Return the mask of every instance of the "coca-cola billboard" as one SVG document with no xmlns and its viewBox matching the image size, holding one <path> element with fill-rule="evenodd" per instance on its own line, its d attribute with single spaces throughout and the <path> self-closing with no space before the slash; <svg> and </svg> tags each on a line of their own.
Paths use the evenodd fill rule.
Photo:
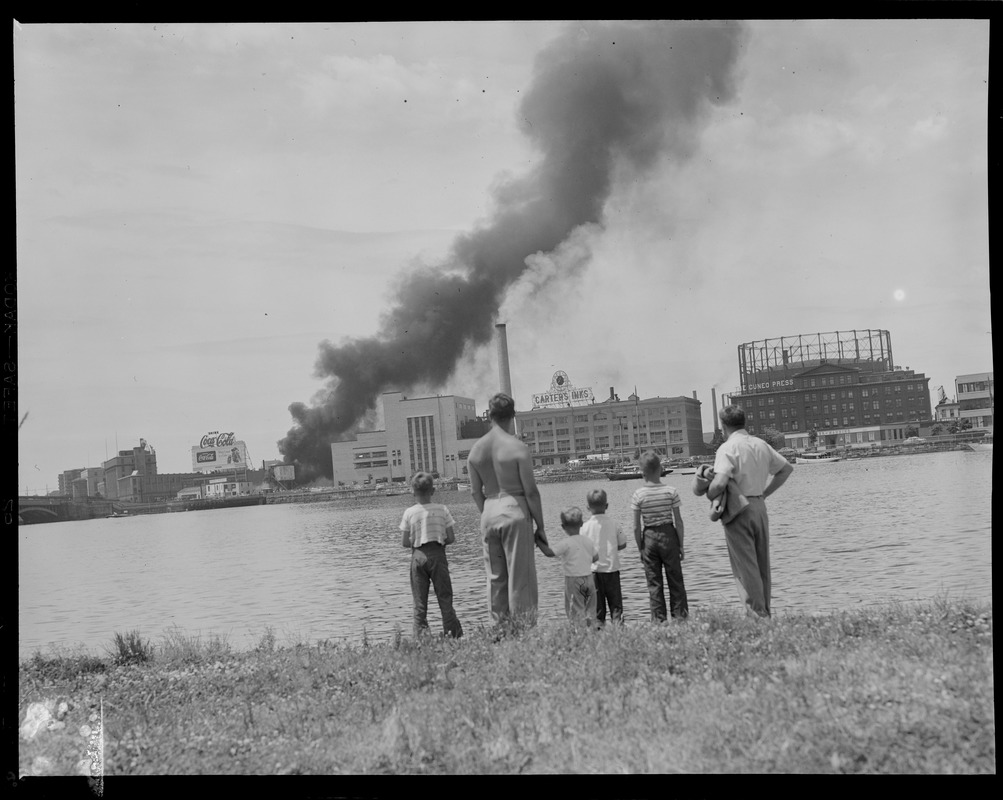
<svg viewBox="0 0 1003 800">
<path fill-rule="evenodd" d="M 202 437 L 199 447 L 203 449 L 210 448 L 221 448 L 235 445 L 235 434 L 232 432 L 227 433 L 211 432 Z"/>
<path fill-rule="evenodd" d="M 247 466 L 247 452 L 245 442 L 236 440 L 234 432 L 226 432 L 212 431 L 201 437 L 199 444 L 192 447 L 192 461 L 193 471 L 200 472 L 209 472 L 239 469 Z"/>
</svg>

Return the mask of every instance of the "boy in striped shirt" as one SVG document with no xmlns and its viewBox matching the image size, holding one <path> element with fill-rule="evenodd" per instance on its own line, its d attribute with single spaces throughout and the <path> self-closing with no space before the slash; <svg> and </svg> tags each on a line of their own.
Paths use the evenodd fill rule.
<svg viewBox="0 0 1003 800">
<path fill-rule="evenodd" d="M 681 564 L 684 556 L 683 543 L 684 530 L 680 510 L 680 499 L 676 489 L 661 482 L 661 460 L 659 454 L 649 450 L 642 455 L 639 463 L 645 483 L 632 494 L 631 503 L 634 519 L 634 534 L 646 575 L 652 621 L 663 623 L 666 619 L 666 605 L 664 593 L 663 570 L 669 591 L 669 605 L 672 618 L 685 619 L 688 615 L 688 605 Z"/>
<path fill-rule="evenodd" d="M 462 637 L 462 628 L 452 604 L 453 594 L 446 556 L 445 546 L 455 541 L 454 520 L 446 505 L 430 502 L 435 490 L 433 476 L 426 472 L 418 472 L 412 477 L 411 486 L 417 502 L 405 510 L 399 529 L 402 533 L 402 545 L 412 550 L 410 578 L 414 606 L 413 615 L 413 627 L 415 638 L 428 631 L 427 612 L 430 585 L 434 590 L 439 604 L 445 636 Z"/>
</svg>

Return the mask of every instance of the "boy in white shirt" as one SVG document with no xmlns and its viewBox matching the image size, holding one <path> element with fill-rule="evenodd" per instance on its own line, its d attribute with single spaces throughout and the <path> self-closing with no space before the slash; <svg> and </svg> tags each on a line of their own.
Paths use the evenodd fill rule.
<svg viewBox="0 0 1003 800">
<path fill-rule="evenodd" d="M 446 505 L 430 502 L 435 490 L 433 476 L 426 472 L 418 472 L 412 477 L 411 486 L 417 502 L 405 510 L 399 529 L 402 533 L 402 546 L 412 549 L 410 580 L 414 605 L 413 626 L 415 638 L 428 631 L 427 614 L 429 587 L 433 587 L 440 607 L 444 635 L 459 638 L 462 634 L 462 628 L 452 604 L 453 594 L 446 556 L 445 546 L 455 541 L 454 520 Z"/>
<path fill-rule="evenodd" d="M 596 594 L 591 565 L 599 559 L 598 551 L 591 539 L 587 539 L 579 535 L 583 522 L 582 510 L 577 507 L 572 507 L 561 512 L 561 526 L 568 537 L 548 546 L 537 538 L 537 545 L 547 557 L 558 557 L 562 563 L 565 580 L 565 606 L 568 619 L 574 621 L 585 621 L 591 625 L 595 625 L 596 613 Z"/>
<path fill-rule="evenodd" d="M 619 551 L 627 547 L 627 539 L 621 525 L 606 515 L 608 504 L 607 495 L 604 489 L 593 489 L 587 493 L 586 500 L 592 516 L 582 527 L 580 536 L 591 540 L 596 546 L 598 553 L 598 560 L 593 563 L 591 568 L 593 573 L 597 597 L 597 621 L 600 627 L 605 626 L 607 606 L 613 623 L 622 624 L 622 595 L 620 577 Z"/>
</svg>

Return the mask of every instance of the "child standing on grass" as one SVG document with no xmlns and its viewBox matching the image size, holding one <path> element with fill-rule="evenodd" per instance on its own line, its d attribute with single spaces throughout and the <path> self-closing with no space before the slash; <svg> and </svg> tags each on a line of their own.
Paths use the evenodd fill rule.
<svg viewBox="0 0 1003 800">
<path fill-rule="evenodd" d="M 591 516 L 584 524 L 581 530 L 581 536 L 591 540 L 596 546 L 598 553 L 598 560 L 593 562 L 591 567 L 595 584 L 597 599 L 596 617 L 600 628 L 605 625 L 607 606 L 613 623 L 622 624 L 622 595 L 620 577 L 619 551 L 627 547 L 627 539 L 621 525 L 606 515 L 608 504 L 606 491 L 602 489 L 593 489 L 587 493 L 586 499 Z"/>
<path fill-rule="evenodd" d="M 595 624 L 596 614 L 596 592 L 591 565 L 599 559 L 598 551 L 592 540 L 579 535 L 583 524 L 582 510 L 577 507 L 572 507 L 561 512 L 561 526 L 568 537 L 548 546 L 537 538 L 537 545 L 547 557 L 558 557 L 562 563 L 565 580 L 565 608 L 569 620 L 587 622 L 590 626 Z"/>
<path fill-rule="evenodd" d="M 653 622 L 664 622 L 666 618 L 666 605 L 664 593 L 663 572 L 668 585 L 671 617 L 684 620 L 688 615 L 688 605 L 681 564 L 684 557 L 683 541 L 684 533 L 678 492 L 672 487 L 661 483 L 661 458 L 656 452 L 649 450 L 642 455 L 639 462 L 645 483 L 632 494 L 631 505 L 634 518 L 634 536 L 639 549 L 648 587 L 651 618 Z"/>
<path fill-rule="evenodd" d="M 417 502 L 405 511 L 399 529 L 402 533 L 402 546 L 411 549 L 410 580 L 413 599 L 413 627 L 415 638 L 428 631 L 427 615 L 429 588 L 433 588 L 440 608 L 445 636 L 462 637 L 462 628 L 452 604 L 453 594 L 446 556 L 445 546 L 455 541 L 454 520 L 446 505 L 430 502 L 435 490 L 433 476 L 426 472 L 418 472 L 412 477 L 411 486 Z"/>
</svg>

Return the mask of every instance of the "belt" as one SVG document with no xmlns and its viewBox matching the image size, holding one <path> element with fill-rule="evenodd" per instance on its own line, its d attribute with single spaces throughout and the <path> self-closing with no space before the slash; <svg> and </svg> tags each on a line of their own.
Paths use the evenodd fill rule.
<svg viewBox="0 0 1003 800">
<path fill-rule="evenodd" d="M 500 492 L 493 495 L 485 495 L 484 498 L 486 500 L 493 500 L 514 497 L 525 497 L 525 494 L 514 494 L 506 492 Z"/>
<path fill-rule="evenodd" d="M 666 527 L 674 528 L 674 523 L 670 522 L 667 522 L 656 525 L 646 525 L 643 529 L 644 531 L 651 530 L 660 530 Z"/>
</svg>

